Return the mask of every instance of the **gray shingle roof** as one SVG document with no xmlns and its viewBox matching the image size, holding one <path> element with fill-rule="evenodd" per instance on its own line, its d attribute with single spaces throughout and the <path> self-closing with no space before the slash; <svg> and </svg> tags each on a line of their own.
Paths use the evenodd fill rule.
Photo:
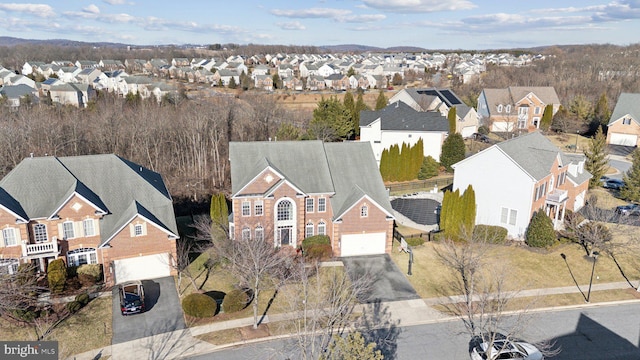
<svg viewBox="0 0 640 360">
<path fill-rule="evenodd" d="M 640 94 L 636 93 L 621 93 L 619 97 L 611 117 L 608 125 L 610 125 L 614 122 L 627 114 L 631 116 L 636 123 L 640 124 Z"/>
<path fill-rule="evenodd" d="M 23 84 L 17 85 L 6 85 L 0 88 L 0 95 L 4 96 L 8 98 L 20 98 L 26 95 L 30 95 L 34 93 L 35 89 L 27 85 Z"/>
<path fill-rule="evenodd" d="M 115 155 L 91 155 L 87 156 L 26 158 L 0 181 L 0 188 L 12 197 L 23 208 L 23 213 L 31 219 L 40 218 L 47 218 L 53 215 L 74 192 L 82 196 L 95 205 L 98 209 L 107 213 L 100 221 L 101 246 L 105 244 L 121 227 L 123 223 L 131 219 L 137 214 L 144 216 L 171 234 L 177 236 L 177 228 L 171 198 L 162 179 L 159 174 Z M 3 197 L 0 191 L 0 200 L 4 206 L 11 205 L 10 199 Z"/>
<path fill-rule="evenodd" d="M 502 89 L 483 89 L 488 108 L 490 115 L 495 112 L 498 105 L 510 105 L 514 106 L 516 102 L 524 98 L 527 94 L 532 93 L 536 95 L 545 105 L 556 104 L 560 105 L 560 101 L 553 87 L 509 87 Z"/>
<path fill-rule="evenodd" d="M 537 181 L 548 175 L 556 158 L 561 155 L 561 151 L 545 137 L 541 133 L 536 131 L 531 133 L 514 138 L 495 145 L 501 149 Z"/>
<path fill-rule="evenodd" d="M 367 126 L 379 118 L 381 122 L 381 130 L 388 130 L 425 131 L 433 131 L 448 132 L 449 128 L 449 124 L 447 118 L 443 116 L 438 112 L 419 112 L 403 102 L 398 101 L 378 111 L 361 111 L 360 116 L 360 126 Z"/>
<path fill-rule="evenodd" d="M 369 144 L 364 142 L 324 143 L 320 141 L 286 141 L 282 142 L 230 142 L 232 194 L 236 194 L 269 165 L 306 194 L 333 194 L 330 201 L 334 212 L 334 216 L 338 217 L 364 195 L 368 196 L 391 215 L 392 210 L 388 197 Z"/>
</svg>

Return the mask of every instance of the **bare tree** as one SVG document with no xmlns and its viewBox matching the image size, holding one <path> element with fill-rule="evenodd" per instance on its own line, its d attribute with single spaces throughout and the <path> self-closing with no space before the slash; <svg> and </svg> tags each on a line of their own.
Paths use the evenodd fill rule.
<svg viewBox="0 0 640 360">
<path fill-rule="evenodd" d="M 30 266 L 19 266 L 14 274 L 5 273 L 0 273 L 0 314 L 6 314 L 10 316 L 15 311 L 23 311 L 28 309 L 37 303 L 37 293 L 45 290 L 37 285 L 35 274 L 34 267 Z"/>
</svg>

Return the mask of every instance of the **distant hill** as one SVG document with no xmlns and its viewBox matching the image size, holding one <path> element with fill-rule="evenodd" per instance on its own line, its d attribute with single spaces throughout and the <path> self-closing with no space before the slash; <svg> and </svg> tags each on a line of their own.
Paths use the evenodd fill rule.
<svg viewBox="0 0 640 360">
<path fill-rule="evenodd" d="M 86 42 L 76 41 L 64 39 L 50 39 L 46 40 L 28 39 L 15 38 L 13 37 L 0 36 L 0 46 L 32 45 L 42 45 L 61 46 L 82 47 L 86 46 L 99 47 L 124 47 L 129 46 L 126 44 L 119 43 L 101 42 Z"/>
<path fill-rule="evenodd" d="M 420 47 L 410 46 L 399 46 L 384 48 L 364 45 L 354 44 L 344 44 L 340 45 L 327 45 L 319 47 L 329 52 L 339 53 L 344 52 L 352 52 L 356 53 L 367 52 L 392 52 L 396 53 L 401 52 L 423 52 L 428 50 Z"/>
</svg>

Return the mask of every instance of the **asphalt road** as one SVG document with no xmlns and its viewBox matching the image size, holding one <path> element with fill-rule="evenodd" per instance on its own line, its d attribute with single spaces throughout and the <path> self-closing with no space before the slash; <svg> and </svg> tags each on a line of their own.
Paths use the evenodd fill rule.
<svg viewBox="0 0 640 360">
<path fill-rule="evenodd" d="M 627 172 L 631 166 L 630 162 L 612 159 L 609 160 L 609 165 L 619 171 L 619 173 L 610 175 L 609 177 L 611 178 L 622 179 L 623 175 L 623 174 Z"/>
<path fill-rule="evenodd" d="M 530 342 L 550 341 L 555 343 L 555 348 L 560 348 L 560 353 L 549 359 L 560 360 L 579 359 L 583 360 L 606 359 L 616 359 L 635 360 L 640 359 L 639 339 L 640 335 L 640 303 L 631 303 L 535 313 L 529 315 L 522 338 Z M 395 342 L 394 353 L 386 355 L 384 359 L 457 359 L 464 360 L 469 359 L 468 350 L 469 337 L 465 333 L 460 320 L 401 328 L 398 336 L 390 340 Z M 191 358 L 196 360 L 215 359 L 237 360 L 246 359 L 295 359 L 300 358 L 287 347 L 287 340 L 278 340 L 214 352 Z"/>
</svg>

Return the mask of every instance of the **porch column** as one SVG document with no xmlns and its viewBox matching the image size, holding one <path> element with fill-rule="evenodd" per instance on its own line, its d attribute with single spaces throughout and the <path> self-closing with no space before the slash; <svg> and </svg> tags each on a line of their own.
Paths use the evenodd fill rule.
<svg viewBox="0 0 640 360">
<path fill-rule="evenodd" d="M 564 221 L 566 206 L 566 202 L 564 202 L 562 208 L 562 220 Z"/>
</svg>

